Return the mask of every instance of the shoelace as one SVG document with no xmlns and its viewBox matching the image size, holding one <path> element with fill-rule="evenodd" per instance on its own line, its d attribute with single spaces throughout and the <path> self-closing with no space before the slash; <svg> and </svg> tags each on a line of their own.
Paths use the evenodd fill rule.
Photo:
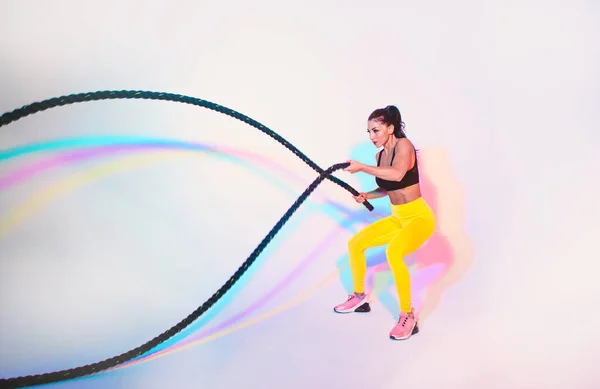
<svg viewBox="0 0 600 389">
<path fill-rule="evenodd" d="M 405 326 L 407 321 L 410 316 L 411 315 L 404 315 L 406 316 L 402 316 L 399 318 L 399 322 L 403 327 Z"/>
</svg>

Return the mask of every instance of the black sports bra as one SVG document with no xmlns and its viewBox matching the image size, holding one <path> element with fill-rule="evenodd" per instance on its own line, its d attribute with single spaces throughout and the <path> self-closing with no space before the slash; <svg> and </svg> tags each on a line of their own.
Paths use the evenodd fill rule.
<svg viewBox="0 0 600 389">
<path fill-rule="evenodd" d="M 405 174 L 401 181 L 392 181 L 386 180 L 376 177 L 376 182 L 379 187 L 387 191 L 402 189 L 415 184 L 419 183 L 419 174 L 417 161 L 416 150 L 415 151 L 415 161 L 413 167 L 409 170 Z M 391 161 L 389 166 L 392 166 L 395 155 L 395 147 L 394 147 Z M 381 166 L 380 165 L 382 151 L 379 152 L 377 166 Z"/>
</svg>

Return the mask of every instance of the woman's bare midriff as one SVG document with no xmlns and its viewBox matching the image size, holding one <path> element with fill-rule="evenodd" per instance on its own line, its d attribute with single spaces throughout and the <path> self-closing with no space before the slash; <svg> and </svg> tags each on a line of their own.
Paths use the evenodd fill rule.
<svg viewBox="0 0 600 389">
<path fill-rule="evenodd" d="M 392 204 L 397 205 L 408 203 L 412 201 L 416 200 L 421 197 L 421 193 L 419 183 L 405 188 L 392 191 L 388 191 L 387 194 Z"/>
</svg>

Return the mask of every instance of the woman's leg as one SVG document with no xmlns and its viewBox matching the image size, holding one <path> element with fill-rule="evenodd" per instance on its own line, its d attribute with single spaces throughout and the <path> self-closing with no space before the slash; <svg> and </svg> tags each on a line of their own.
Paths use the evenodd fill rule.
<svg viewBox="0 0 600 389">
<path fill-rule="evenodd" d="M 393 339 L 407 339 L 414 333 L 417 323 L 413 313 L 412 305 L 410 273 L 403 259 L 408 255 L 414 252 L 424 244 L 432 235 L 435 229 L 435 220 L 432 213 L 426 213 L 409 221 L 403 221 L 403 227 L 390 242 L 386 250 L 388 262 L 392 271 L 400 303 L 401 312 L 399 321 L 390 334 Z"/>
<path fill-rule="evenodd" d="M 350 295 L 347 301 L 335 307 L 334 310 L 339 313 L 357 312 L 368 312 L 370 309 L 368 302 L 364 297 L 365 287 L 365 279 L 367 267 L 365 253 L 366 249 L 383 245 L 389 243 L 398 233 L 402 227 L 400 221 L 396 218 L 392 216 L 388 216 L 373 223 L 360 231 L 351 238 L 348 243 L 349 259 L 354 288 L 354 294 Z"/>
</svg>

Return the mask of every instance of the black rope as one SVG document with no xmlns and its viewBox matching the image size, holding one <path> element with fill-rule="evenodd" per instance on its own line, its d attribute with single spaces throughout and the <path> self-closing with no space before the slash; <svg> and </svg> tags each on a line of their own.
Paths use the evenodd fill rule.
<svg viewBox="0 0 600 389">
<path fill-rule="evenodd" d="M 161 100 L 184 103 L 203 107 L 232 117 L 248 124 L 267 134 L 295 154 L 313 169 L 320 174 L 323 170 L 299 150 L 281 136 L 255 120 L 248 117 L 234 110 L 209 101 L 193 97 L 177 94 L 147 91 L 124 90 L 120 91 L 99 91 L 87 93 L 74 94 L 48 99 L 40 102 L 36 102 L 3 114 L 0 118 L 0 127 L 32 114 L 52 108 L 75 103 L 111 99 L 138 99 Z M 345 182 L 333 176 L 328 176 L 327 178 L 351 193 L 356 196 L 358 192 Z M 375 208 L 366 200 L 363 205 L 371 211 Z"/>
<path fill-rule="evenodd" d="M 128 361 L 145 353 L 177 334 L 196 320 L 226 294 L 229 290 L 242 276 L 293 214 L 323 180 L 328 178 L 353 194 L 358 195 L 357 191 L 346 183 L 332 176 L 333 172 L 348 167 L 348 163 L 340 163 L 323 170 L 283 138 L 263 125 L 233 110 L 204 100 L 186 96 L 163 93 L 140 91 L 101 91 L 97 92 L 72 95 L 55 98 L 31 104 L 0 116 L 0 127 L 31 114 L 55 107 L 80 102 L 106 99 L 129 98 L 156 99 L 188 103 L 208 108 L 226 114 L 249 124 L 266 133 L 293 152 L 320 174 L 297 199 L 246 260 L 221 288 L 216 292 L 204 303 L 179 323 L 143 345 L 117 356 L 92 364 L 55 372 L 4 379 L 0 379 L 0 389 L 10 389 L 57 382 L 94 374 L 108 369 Z M 364 202 L 365 206 L 372 211 L 373 207 L 368 202 Z"/>
</svg>

